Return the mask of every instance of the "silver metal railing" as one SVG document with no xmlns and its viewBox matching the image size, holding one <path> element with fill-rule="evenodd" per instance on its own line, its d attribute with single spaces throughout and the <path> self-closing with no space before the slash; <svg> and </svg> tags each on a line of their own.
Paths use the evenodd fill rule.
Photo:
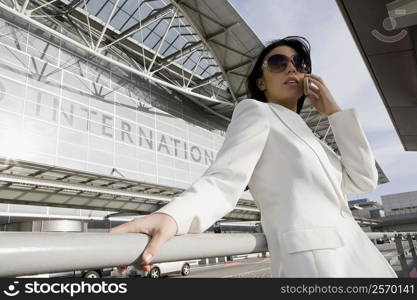
<svg viewBox="0 0 417 300">
<path fill-rule="evenodd" d="M 29 232 L 0 232 L 0 277 L 10 277 L 77 270 L 97 269 L 138 263 L 140 255 L 149 241 L 149 236 L 143 234 L 127 233 L 85 233 L 41 232 L 37 233 Z M 268 251 L 266 239 L 263 233 L 206 234 L 192 234 L 176 236 L 165 243 L 153 260 L 154 263 L 181 260 L 191 260 L 206 257 L 215 257 L 266 252 Z M 407 277 L 411 268 L 417 266 L 417 259 L 412 237 L 417 238 L 417 232 L 388 233 L 384 232 L 379 233 L 371 232 L 367 234 L 369 238 L 374 239 L 395 237 L 398 257 L 402 267 L 402 277 Z M 401 241 L 403 236 L 407 236 L 410 247 L 404 251 Z M 406 257 L 407 252 L 412 254 L 412 263 L 407 266 Z"/>
<path fill-rule="evenodd" d="M 135 263 L 149 241 L 149 236 L 142 234 L 126 233 L 64 233 L 42 232 L 38 233 L 28 232 L 1 232 L 0 237 L 0 277 L 9 277 L 66 271 L 112 267 L 120 265 L 130 265 Z M 181 260 L 190 260 L 203 257 L 212 257 L 264 252 L 268 251 L 264 234 L 191 234 L 174 237 L 165 243 L 152 262 L 163 262 Z"/>
</svg>

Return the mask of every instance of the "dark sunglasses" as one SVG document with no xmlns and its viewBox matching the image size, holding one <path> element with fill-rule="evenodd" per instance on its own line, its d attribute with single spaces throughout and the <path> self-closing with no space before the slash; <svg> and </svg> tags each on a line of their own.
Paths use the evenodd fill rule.
<svg viewBox="0 0 417 300">
<path fill-rule="evenodd" d="M 298 71 L 304 73 L 308 73 L 308 67 L 301 56 L 299 55 L 295 55 L 291 57 L 286 56 L 281 54 L 276 54 L 271 56 L 266 60 L 264 61 L 261 67 L 262 69 L 268 66 L 268 68 L 271 72 L 278 73 L 283 72 L 287 67 L 290 62 L 291 61 L 297 70 Z"/>
</svg>

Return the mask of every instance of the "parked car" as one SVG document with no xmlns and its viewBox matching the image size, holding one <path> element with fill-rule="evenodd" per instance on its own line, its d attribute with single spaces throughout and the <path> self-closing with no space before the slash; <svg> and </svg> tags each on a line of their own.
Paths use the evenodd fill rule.
<svg viewBox="0 0 417 300">
<path fill-rule="evenodd" d="M 16 278 L 59 278 L 72 277 L 93 278 L 101 278 L 105 276 L 110 276 L 111 272 L 112 272 L 113 268 L 103 268 L 105 269 L 84 270 L 80 270 L 68 271 L 52 273 L 48 273 L 32 275 L 23 276 L 19 276 Z"/>
<path fill-rule="evenodd" d="M 140 277 L 159 278 L 171 274 L 179 274 L 183 276 L 188 276 L 191 271 L 191 265 L 196 264 L 199 260 L 194 260 L 192 261 L 179 261 L 159 263 L 155 263 L 150 271 L 148 272 L 138 269 L 133 266 L 128 266 L 126 273 L 126 277 L 134 277 L 138 276 Z M 119 277 L 116 273 L 118 273 L 117 269 L 114 274 Z"/>
<path fill-rule="evenodd" d="M 377 240 L 376 238 L 376 243 L 379 244 L 390 243 L 391 241 L 391 239 L 389 238 L 378 238 Z"/>
</svg>

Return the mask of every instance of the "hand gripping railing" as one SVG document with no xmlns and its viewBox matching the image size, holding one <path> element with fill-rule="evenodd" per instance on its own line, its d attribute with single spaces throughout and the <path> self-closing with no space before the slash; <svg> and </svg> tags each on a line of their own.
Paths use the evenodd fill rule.
<svg viewBox="0 0 417 300">
<path fill-rule="evenodd" d="M 38 233 L 28 232 L 0 232 L 0 277 L 9 277 L 78 270 L 95 269 L 125 265 L 129 265 L 139 262 L 140 255 L 149 241 L 149 236 L 144 234 L 128 233 L 64 233 L 42 232 Z M 264 252 L 268 251 L 265 237 L 262 233 L 248 234 L 190 234 L 173 237 L 162 246 L 158 254 L 154 257 L 153 262 L 161 262 L 196 259 L 203 257 L 210 257 L 234 255 Z"/>
</svg>

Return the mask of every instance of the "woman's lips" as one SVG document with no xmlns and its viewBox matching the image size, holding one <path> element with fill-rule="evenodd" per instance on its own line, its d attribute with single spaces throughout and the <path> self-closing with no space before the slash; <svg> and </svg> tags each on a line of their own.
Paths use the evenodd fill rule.
<svg viewBox="0 0 417 300">
<path fill-rule="evenodd" d="M 284 85 L 291 86 L 297 86 L 300 84 L 297 82 L 287 82 L 289 83 L 284 83 Z"/>
</svg>

